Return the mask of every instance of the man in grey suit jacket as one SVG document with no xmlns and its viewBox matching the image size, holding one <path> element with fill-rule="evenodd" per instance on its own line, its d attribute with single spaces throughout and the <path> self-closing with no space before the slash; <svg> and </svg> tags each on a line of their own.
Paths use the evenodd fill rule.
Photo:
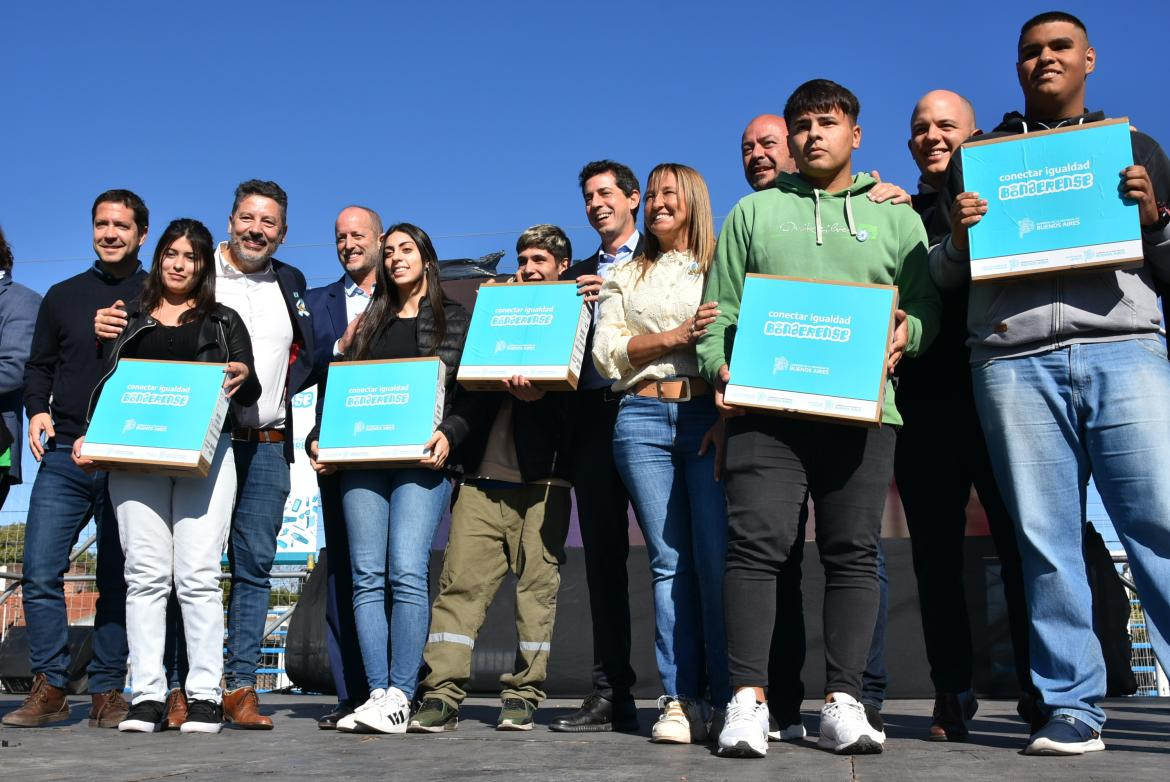
<svg viewBox="0 0 1170 782">
<path fill-rule="evenodd" d="M 0 229 L 0 414 L 4 425 L 0 435 L 0 454 L 8 450 L 9 467 L 0 471 L 0 508 L 4 504 L 11 485 L 21 483 L 21 456 L 23 449 L 23 380 L 25 363 L 29 355 L 36 317 L 42 297 L 27 287 L 12 280 L 13 254 Z"/>
</svg>

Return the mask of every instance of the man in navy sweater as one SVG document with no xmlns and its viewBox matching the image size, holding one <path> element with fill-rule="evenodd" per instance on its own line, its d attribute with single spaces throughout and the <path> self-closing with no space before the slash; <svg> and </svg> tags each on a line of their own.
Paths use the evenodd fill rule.
<svg viewBox="0 0 1170 782">
<path fill-rule="evenodd" d="M 128 653 L 125 629 L 125 588 L 122 552 L 104 473 L 85 474 L 70 458 L 71 446 L 84 429 L 89 398 L 103 374 L 108 346 L 95 343 L 93 312 L 112 301 L 136 298 L 145 275 L 137 256 L 148 234 L 149 213 L 141 198 L 129 190 L 110 190 L 98 196 L 92 208 L 93 245 L 98 257 L 91 268 L 50 288 L 38 313 L 30 356 L 25 367 L 25 405 L 29 420 L 28 440 L 31 451 L 40 464 L 29 501 L 24 553 L 23 600 L 28 630 L 30 666 L 35 678 L 25 704 L 4 716 L 3 725 L 29 727 L 64 721 L 70 717 L 66 694 L 69 658 L 64 580 L 72 547 L 91 516 L 98 530 L 97 585 L 99 591 L 92 640 L 93 655 L 88 671 L 92 703 L 89 726 L 115 728 L 129 709 L 122 697 Z"/>
</svg>

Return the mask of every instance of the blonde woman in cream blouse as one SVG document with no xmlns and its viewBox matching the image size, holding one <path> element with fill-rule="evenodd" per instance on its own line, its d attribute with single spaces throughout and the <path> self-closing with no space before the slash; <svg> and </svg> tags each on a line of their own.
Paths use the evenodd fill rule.
<svg viewBox="0 0 1170 782">
<path fill-rule="evenodd" d="M 656 623 L 656 658 L 665 693 L 658 702 L 662 712 L 652 731 L 652 740 L 665 743 L 688 743 L 706 740 L 711 709 L 705 697 L 704 683 L 709 684 L 711 703 L 723 705 L 730 695 L 722 605 L 722 583 L 727 530 L 725 497 L 715 458 L 723 444 L 723 431 L 710 388 L 699 376 L 695 345 L 717 314 L 714 302 L 700 303 L 716 240 L 706 183 L 691 167 L 663 163 L 650 172 L 644 192 L 645 253 L 615 268 L 601 289 L 593 358 L 600 373 L 614 380 L 612 390 L 623 393 L 614 434 L 614 460 L 634 503 L 650 556 Z"/>
</svg>

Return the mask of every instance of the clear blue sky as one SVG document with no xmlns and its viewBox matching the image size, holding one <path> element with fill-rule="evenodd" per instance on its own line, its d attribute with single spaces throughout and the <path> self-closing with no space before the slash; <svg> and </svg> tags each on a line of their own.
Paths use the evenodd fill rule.
<svg viewBox="0 0 1170 782">
<path fill-rule="evenodd" d="M 752 115 L 780 111 L 790 90 L 808 78 L 827 77 L 849 86 L 860 98 L 863 142 L 854 162 L 912 190 L 917 175 L 906 148 L 911 107 L 927 89 L 952 88 L 970 97 L 986 130 L 1022 104 L 1013 68 L 1019 25 L 1034 13 L 1060 7 L 1084 18 L 1099 58 L 1089 82 L 1089 107 L 1122 116 L 1170 146 L 1170 116 L 1162 88 L 1170 4 L 1146 0 L 1109 2 L 831 3 L 814 4 L 677 2 L 599 3 L 353 3 L 339 2 L 12 4 L 5 8 L 0 63 L 0 222 L 16 252 L 15 278 L 41 291 L 91 261 L 89 210 L 94 195 L 110 187 L 132 188 L 148 201 L 156 234 L 175 216 L 197 217 L 222 236 L 235 184 L 250 177 L 275 179 L 290 193 L 289 235 L 279 257 L 302 268 L 313 285 L 325 284 L 338 276 L 331 222 L 341 206 L 354 202 L 377 208 L 387 221 L 414 221 L 431 233 L 442 258 L 473 256 L 511 248 L 520 229 L 548 221 L 567 228 L 579 258 L 595 250 L 596 239 L 585 220 L 575 175 L 585 161 L 606 156 L 628 163 L 641 177 L 659 161 L 693 165 L 707 178 L 717 216 L 747 192 L 738 155 L 739 135 Z M 16 492 L 7 508 L 23 507 Z"/>
</svg>

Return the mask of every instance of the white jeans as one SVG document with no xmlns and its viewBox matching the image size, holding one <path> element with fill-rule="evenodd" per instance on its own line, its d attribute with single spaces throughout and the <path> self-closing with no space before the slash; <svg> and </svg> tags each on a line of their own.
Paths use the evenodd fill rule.
<svg viewBox="0 0 1170 782">
<path fill-rule="evenodd" d="M 109 478 L 109 491 L 116 514 L 125 561 L 125 577 L 127 588 L 126 624 L 131 672 L 132 702 L 166 700 L 167 685 L 163 662 L 166 627 L 166 608 L 173 583 L 182 614 L 189 666 L 185 687 L 189 699 L 221 702 L 222 690 L 224 623 L 222 597 L 218 579 L 236 492 L 236 473 L 229 435 L 221 436 L 208 478 L 175 478 L 131 472 L 112 472 Z"/>
</svg>

